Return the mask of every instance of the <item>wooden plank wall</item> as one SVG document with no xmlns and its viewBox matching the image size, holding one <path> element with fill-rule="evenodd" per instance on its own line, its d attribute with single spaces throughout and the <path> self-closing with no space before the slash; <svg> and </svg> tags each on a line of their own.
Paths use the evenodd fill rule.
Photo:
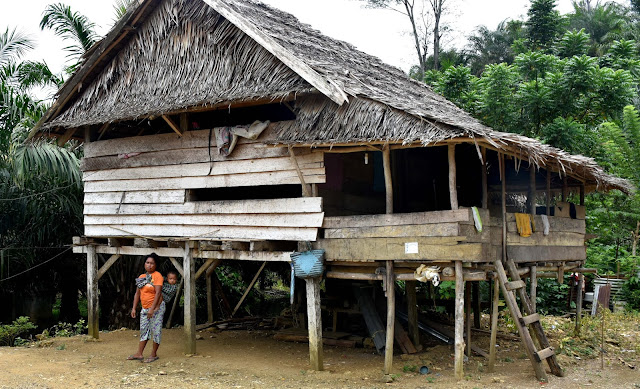
<svg viewBox="0 0 640 389">
<path fill-rule="evenodd" d="M 461 226 L 474 222 L 469 208 L 456 210 L 428 212 L 337 217 L 324 217 L 324 239 L 318 239 L 317 247 L 325 249 L 327 261 L 415 260 L 448 260 L 483 261 L 488 258 L 487 246 L 480 242 L 466 243 L 467 237 L 461 234 Z M 407 253 L 404 247 L 406 243 L 417 245 L 418 253 Z"/>
<path fill-rule="evenodd" d="M 182 137 L 175 133 L 115 139 L 93 142 L 86 145 L 82 164 L 85 195 L 84 202 L 85 235 L 92 237 L 173 237 L 203 239 L 248 240 L 315 240 L 323 218 L 321 198 L 308 198 L 251 200 L 251 186 L 291 184 L 300 184 L 300 179 L 286 148 L 277 148 L 262 143 L 269 130 L 257 141 L 240 138 L 238 144 L 229 157 L 220 156 L 215 145 L 215 137 L 210 138 L 210 130 L 187 131 Z M 246 199 L 218 201 L 187 201 L 186 194 L 188 189 L 221 188 L 225 187 L 247 187 Z M 298 163 L 307 184 L 326 182 L 323 154 L 307 152 L 297 156 Z"/>
</svg>

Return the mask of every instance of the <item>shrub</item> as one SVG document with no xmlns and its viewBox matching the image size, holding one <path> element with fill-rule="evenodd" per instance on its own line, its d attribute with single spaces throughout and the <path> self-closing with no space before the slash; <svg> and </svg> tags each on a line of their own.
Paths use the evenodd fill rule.
<svg viewBox="0 0 640 389">
<path fill-rule="evenodd" d="M 8 346 L 12 346 L 16 345 L 16 340 L 20 335 L 25 334 L 37 327 L 30 321 L 29 317 L 25 316 L 22 316 L 15 320 L 14 320 L 12 324 L 4 325 L 0 325 L 0 345 Z M 23 344 L 22 340 L 20 343 Z"/>
</svg>

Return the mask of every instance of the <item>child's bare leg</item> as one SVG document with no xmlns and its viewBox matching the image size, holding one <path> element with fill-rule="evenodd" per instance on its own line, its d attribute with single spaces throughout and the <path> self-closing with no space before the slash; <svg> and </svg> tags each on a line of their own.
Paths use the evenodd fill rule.
<svg viewBox="0 0 640 389">
<path fill-rule="evenodd" d="M 159 344 L 154 342 L 153 341 L 151 357 L 156 357 L 157 355 L 157 351 L 159 347 Z"/>
</svg>

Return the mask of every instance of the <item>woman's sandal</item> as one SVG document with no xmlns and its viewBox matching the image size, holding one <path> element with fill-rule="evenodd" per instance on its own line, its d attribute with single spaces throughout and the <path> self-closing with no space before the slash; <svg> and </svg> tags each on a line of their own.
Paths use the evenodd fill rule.
<svg viewBox="0 0 640 389">
<path fill-rule="evenodd" d="M 127 357 L 127 360 L 137 360 L 141 361 L 144 360 L 144 357 L 140 356 L 140 357 L 133 355 L 131 355 Z"/>
<path fill-rule="evenodd" d="M 155 361 L 159 359 L 160 358 L 156 356 L 154 357 L 149 357 L 143 360 L 142 362 L 145 363 L 150 363 Z"/>
</svg>

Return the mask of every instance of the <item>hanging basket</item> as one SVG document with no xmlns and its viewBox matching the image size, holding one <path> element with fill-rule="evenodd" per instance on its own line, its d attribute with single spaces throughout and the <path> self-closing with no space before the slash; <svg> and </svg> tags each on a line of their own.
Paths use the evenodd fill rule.
<svg viewBox="0 0 640 389">
<path fill-rule="evenodd" d="M 314 278 L 322 276 L 324 269 L 324 250 L 310 250 L 303 252 L 296 252 L 291 254 L 291 259 L 293 263 L 294 271 L 296 277 L 305 279 L 310 278 Z"/>
</svg>

